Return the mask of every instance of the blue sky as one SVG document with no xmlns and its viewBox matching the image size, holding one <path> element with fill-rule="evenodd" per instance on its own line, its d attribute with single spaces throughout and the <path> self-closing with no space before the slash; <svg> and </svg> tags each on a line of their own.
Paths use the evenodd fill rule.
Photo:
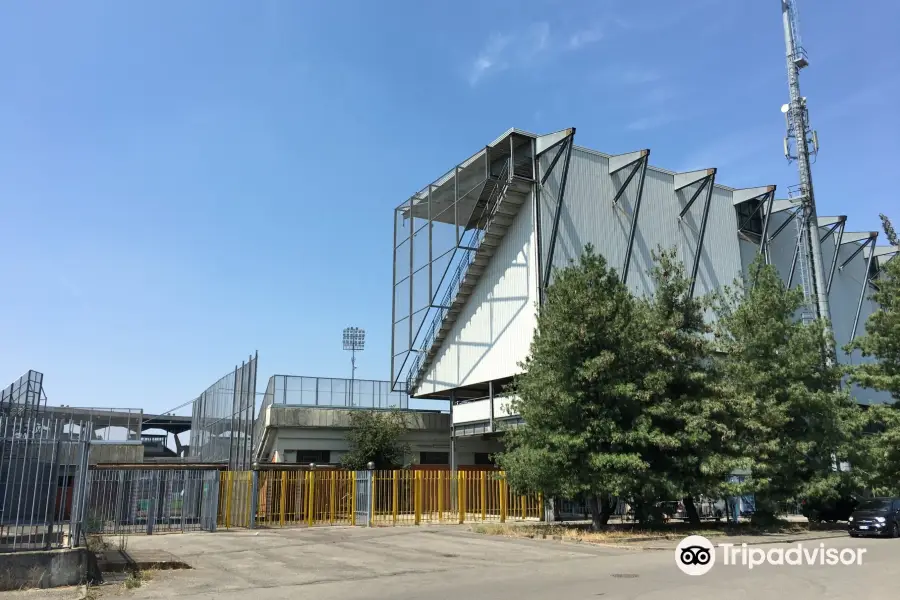
<svg viewBox="0 0 900 600">
<path fill-rule="evenodd" d="M 165 410 L 191 399 L 253 350 L 260 351 L 260 386 L 271 373 L 348 376 L 350 358 L 340 347 L 341 328 L 354 324 L 368 329 L 368 346 L 359 361 L 359 378 L 389 377 L 392 208 L 511 126 L 542 133 L 575 125 L 578 144 L 613 153 L 652 148 L 651 163 L 674 170 L 719 167 L 718 182 L 737 187 L 795 183 L 795 171 L 780 154 L 784 123 L 779 108 L 787 97 L 780 9 L 777 0 L 396 2 L 83 1 L 75 3 L 7 2 L 0 7 L 0 66 L 5 84 L 0 99 L 0 273 L 7 286 L 0 296 L 4 343 L 0 347 L 0 382 L 10 382 L 31 367 L 43 372 L 51 403 Z M 849 214 L 852 229 L 877 229 L 879 210 L 900 214 L 893 178 L 900 155 L 898 3 L 879 0 L 862 3 L 800 0 L 801 28 L 811 62 L 801 81 L 823 149 L 813 170 L 820 214 Z"/>
</svg>

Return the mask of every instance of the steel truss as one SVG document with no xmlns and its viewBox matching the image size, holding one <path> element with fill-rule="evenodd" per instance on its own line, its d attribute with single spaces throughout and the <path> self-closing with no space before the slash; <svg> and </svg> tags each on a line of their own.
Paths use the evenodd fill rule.
<svg viewBox="0 0 900 600">
<path fill-rule="evenodd" d="M 689 294 L 693 297 L 704 242 L 715 179 L 717 169 L 711 168 L 697 171 L 675 174 L 675 189 L 676 193 L 696 183 L 700 183 L 679 214 L 679 223 L 682 223 L 685 217 L 702 192 L 705 195 L 697 244 L 691 271 Z"/>
<path fill-rule="evenodd" d="M 630 167 L 629 174 L 617 189 L 612 201 L 614 207 L 618 207 L 618 201 L 636 175 L 638 176 L 637 190 L 633 210 L 631 216 L 631 222 L 621 274 L 621 281 L 627 284 L 627 280 L 642 200 L 646 173 L 649 163 L 650 149 L 644 149 L 636 152 L 610 157 L 609 162 L 609 172 L 610 176 L 622 170 Z"/>
<path fill-rule="evenodd" d="M 752 210 L 738 222 L 738 233 L 747 236 L 758 236 L 759 252 L 762 253 L 766 264 L 770 264 L 768 231 L 774 202 L 776 185 L 764 186 L 766 187 L 733 190 L 733 204 L 736 208 L 745 203 L 752 203 Z M 762 227 L 757 233 L 751 226 L 755 218 L 760 218 L 762 222 Z"/>
</svg>

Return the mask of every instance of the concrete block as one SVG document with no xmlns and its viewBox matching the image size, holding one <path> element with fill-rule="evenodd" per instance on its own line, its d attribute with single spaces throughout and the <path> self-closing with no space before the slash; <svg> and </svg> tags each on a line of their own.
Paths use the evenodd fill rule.
<svg viewBox="0 0 900 600">
<path fill-rule="evenodd" d="M 17 552 L 0 554 L 0 590 L 16 590 L 26 588 L 48 588 L 102 582 L 102 577 L 94 554 L 83 548 L 57 550 Z"/>
</svg>

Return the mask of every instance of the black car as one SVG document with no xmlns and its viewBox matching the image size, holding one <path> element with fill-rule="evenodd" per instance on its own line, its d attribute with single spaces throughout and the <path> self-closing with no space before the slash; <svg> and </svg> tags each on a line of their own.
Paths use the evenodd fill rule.
<svg viewBox="0 0 900 600">
<path fill-rule="evenodd" d="M 894 497 L 888 498 L 874 498 L 863 500 L 853 513 L 849 519 L 848 531 L 851 537 L 868 536 L 882 536 L 900 538 L 900 498 Z"/>
</svg>

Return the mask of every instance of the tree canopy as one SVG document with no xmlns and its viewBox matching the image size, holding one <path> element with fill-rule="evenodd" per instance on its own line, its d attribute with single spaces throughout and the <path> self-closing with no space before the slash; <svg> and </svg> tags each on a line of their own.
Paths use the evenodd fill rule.
<svg viewBox="0 0 900 600">
<path fill-rule="evenodd" d="M 497 458 L 514 489 L 543 492 L 546 497 L 588 498 L 596 527 L 604 524 L 610 498 L 626 497 L 644 522 L 659 517 L 660 502 L 683 499 L 689 518 L 699 520 L 692 499 L 698 496 L 718 498 L 739 493 L 755 493 L 760 515 L 774 514 L 777 503 L 811 497 L 833 497 L 848 487 L 860 486 L 868 471 L 841 469 L 848 462 L 862 463 L 859 436 L 867 422 L 842 384 L 843 369 L 829 358 L 824 322 L 803 323 L 797 318 L 804 299 L 801 290 L 787 288 L 775 268 L 758 257 L 745 277 L 714 297 L 694 297 L 681 261 L 674 250 L 657 250 L 650 274 L 653 294 L 637 298 L 622 282 L 615 270 L 588 245 L 579 260 L 556 272 L 540 311 L 528 358 L 513 385 L 514 407 L 526 424 L 505 434 L 506 449 Z M 729 474 L 750 474 L 743 483 L 730 483 Z M 890 430 L 891 419 L 881 414 L 883 431 Z M 883 443 L 891 437 L 868 438 L 867 444 Z"/>
<path fill-rule="evenodd" d="M 376 469 L 389 469 L 405 466 L 405 460 L 410 450 L 409 444 L 403 441 L 403 437 L 408 431 L 406 416 L 398 410 L 384 411 L 354 410 L 350 412 L 350 429 L 346 434 L 351 450 L 342 457 L 342 465 L 349 469 L 361 470 L 367 468 L 368 462 L 373 462 Z"/>
</svg>

